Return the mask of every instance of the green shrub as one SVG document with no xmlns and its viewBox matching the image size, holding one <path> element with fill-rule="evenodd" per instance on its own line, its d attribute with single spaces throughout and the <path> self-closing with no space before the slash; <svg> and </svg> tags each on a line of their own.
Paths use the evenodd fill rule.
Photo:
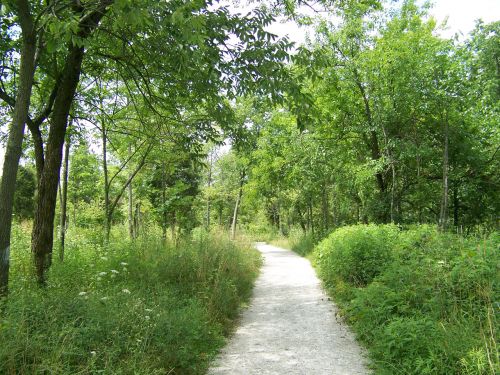
<svg viewBox="0 0 500 375">
<path fill-rule="evenodd" d="M 500 370 L 498 355 L 498 325 L 495 314 L 500 299 L 499 286 L 499 274 L 500 257 L 498 236 L 494 235 L 489 239 L 464 238 L 456 235 L 437 232 L 434 228 L 427 226 L 414 227 L 409 230 L 393 232 L 390 226 L 369 226 L 372 234 L 367 236 L 367 226 L 340 228 L 316 248 L 314 254 L 319 273 L 347 320 L 352 325 L 360 340 L 367 345 L 377 374 L 497 374 Z M 388 239 L 382 248 L 382 253 L 389 252 L 382 263 L 372 263 L 352 250 L 353 246 L 368 251 L 370 256 L 377 250 L 364 245 L 369 238 L 377 238 L 378 230 L 385 232 Z M 374 277 L 365 285 L 357 282 L 361 263 L 365 267 L 374 267 Z M 370 241 L 372 246 L 381 245 L 380 241 Z M 349 278 L 349 272 L 358 275 L 355 279 Z"/>
<path fill-rule="evenodd" d="M 317 245 L 316 251 L 316 260 L 324 278 L 327 283 L 333 283 L 337 278 L 354 286 L 365 286 L 384 270 L 391 261 L 393 257 L 392 249 L 393 243 L 398 231 L 397 227 L 393 226 L 360 225 L 356 226 L 349 226 L 338 229 Z"/>
<path fill-rule="evenodd" d="M 11 287 L 10 294 L 0 321 L 0 373 L 48 373 L 63 374 L 86 373 L 139 374 L 203 374 L 209 361 L 223 344 L 225 335 L 229 332 L 241 304 L 248 298 L 260 264 L 260 257 L 255 250 L 238 246 L 221 237 L 205 236 L 184 240 L 177 246 L 165 246 L 160 241 L 114 242 L 104 248 L 94 242 L 93 236 L 81 231 L 68 233 L 68 246 L 64 263 L 55 262 L 49 272 L 47 288 L 41 289 L 32 283 L 28 233 L 16 227 L 14 232 Z"/>
</svg>

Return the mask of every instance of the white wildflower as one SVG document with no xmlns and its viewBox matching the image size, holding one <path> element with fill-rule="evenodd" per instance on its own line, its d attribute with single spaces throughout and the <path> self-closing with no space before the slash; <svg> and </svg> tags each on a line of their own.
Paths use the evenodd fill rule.
<svg viewBox="0 0 500 375">
<path fill-rule="evenodd" d="M 88 293 L 84 291 L 83 291 L 79 293 L 79 296 L 84 296 Z"/>
<path fill-rule="evenodd" d="M 146 315 L 145 318 L 145 320 L 150 320 L 150 316 Z"/>
<path fill-rule="evenodd" d="M 93 356 L 97 355 L 96 354 L 96 351 L 92 351 L 89 353 Z"/>
<path fill-rule="evenodd" d="M 126 294 L 131 294 L 131 292 L 127 289 L 123 289 L 122 292 Z"/>
<path fill-rule="evenodd" d="M 144 310 L 147 312 L 151 312 L 154 310 L 147 308 Z"/>
<path fill-rule="evenodd" d="M 126 266 L 129 264 L 125 262 L 121 262 L 120 264 L 125 267 Z"/>
<path fill-rule="evenodd" d="M 105 296 L 100 298 L 101 301 L 105 301 L 109 299 L 110 298 Z"/>
<path fill-rule="evenodd" d="M 112 268 L 111 273 L 116 274 L 120 273 L 119 272 L 119 271 L 113 269 Z"/>
<path fill-rule="evenodd" d="M 107 272 L 100 272 L 98 275 L 102 277 L 102 276 L 106 276 L 107 274 Z"/>
<path fill-rule="evenodd" d="M 123 272 L 127 272 L 128 271 L 127 268 L 124 267 L 123 270 Z"/>
</svg>

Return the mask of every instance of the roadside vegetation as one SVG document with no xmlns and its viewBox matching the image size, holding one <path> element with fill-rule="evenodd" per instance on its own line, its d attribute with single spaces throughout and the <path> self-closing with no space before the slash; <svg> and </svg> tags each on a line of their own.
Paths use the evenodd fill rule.
<svg viewBox="0 0 500 375">
<path fill-rule="evenodd" d="M 67 255 L 63 263 L 55 259 L 49 273 L 48 284 L 41 290 L 29 275 L 32 267 L 29 249 L 29 231 L 24 223 L 13 227 L 13 254 L 11 283 L 9 299 L 0 307 L 4 310 L 0 322 L 0 374 L 33 374 L 37 373 L 72 374 L 106 373 L 119 374 L 201 374 L 224 343 L 242 304 L 249 298 L 254 280 L 258 273 L 260 258 L 256 250 L 245 244 L 236 244 L 228 240 L 227 236 L 208 234 L 201 230 L 180 241 L 177 246 L 156 241 L 154 236 L 134 242 L 123 240 L 127 231 L 115 231 L 108 246 L 103 247 L 92 230 L 79 229 L 68 232 Z"/>
<path fill-rule="evenodd" d="M 496 234 L 484 239 L 467 238 L 447 233 L 440 233 L 430 226 L 416 226 L 403 231 L 393 225 L 357 225 L 339 228 L 319 243 L 312 254 L 312 258 L 326 287 L 339 306 L 346 321 L 352 326 L 358 337 L 369 349 L 376 374 L 498 374 L 500 370 L 498 342 L 499 338 L 498 305 L 500 298 L 500 254 L 499 250 L 500 238 Z"/>
</svg>

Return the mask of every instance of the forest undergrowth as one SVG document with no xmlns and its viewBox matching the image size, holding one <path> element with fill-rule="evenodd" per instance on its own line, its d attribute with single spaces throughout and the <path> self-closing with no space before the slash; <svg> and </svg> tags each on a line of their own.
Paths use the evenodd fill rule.
<svg viewBox="0 0 500 375">
<path fill-rule="evenodd" d="M 48 285 L 40 289 L 29 275 L 33 273 L 29 243 L 30 237 L 27 225 L 16 224 L 13 229 L 12 268 L 9 298 L 2 307 L 4 312 L 0 319 L 0 374 L 85 374 L 92 373 L 125 374 L 204 374 L 210 360 L 222 346 L 243 303 L 248 299 L 260 265 L 260 255 L 248 244 L 231 242 L 222 234 L 216 235 L 198 231 L 175 246 L 151 238 L 134 242 L 124 240 L 124 228 L 117 228 L 108 246 L 102 246 L 101 236 L 92 230 L 79 228 L 68 236 L 65 261 L 61 263 L 55 258 L 48 274 Z"/>
</svg>

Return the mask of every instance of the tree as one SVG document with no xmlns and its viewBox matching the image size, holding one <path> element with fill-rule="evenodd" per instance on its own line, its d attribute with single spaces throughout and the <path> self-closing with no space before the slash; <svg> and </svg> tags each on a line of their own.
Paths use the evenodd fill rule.
<svg viewBox="0 0 500 375">
<path fill-rule="evenodd" d="M 35 57 L 37 40 L 36 35 L 36 26 L 33 20 L 28 0 L 19 0 L 12 4 L 10 3 L 5 4 L 12 7 L 15 15 L 20 21 L 22 44 L 20 56 L 19 86 L 14 104 L 4 91 L 0 89 L 0 94 L 4 100 L 8 100 L 10 105 L 14 107 L 11 126 L 10 127 L 3 167 L 3 171 L 0 181 L 0 223 L 0 297 L 7 295 L 9 267 L 10 239 L 13 203 L 16 186 L 16 177 L 20 158 L 22 151 L 22 144 L 25 124 L 28 116 L 35 66 Z"/>
</svg>

